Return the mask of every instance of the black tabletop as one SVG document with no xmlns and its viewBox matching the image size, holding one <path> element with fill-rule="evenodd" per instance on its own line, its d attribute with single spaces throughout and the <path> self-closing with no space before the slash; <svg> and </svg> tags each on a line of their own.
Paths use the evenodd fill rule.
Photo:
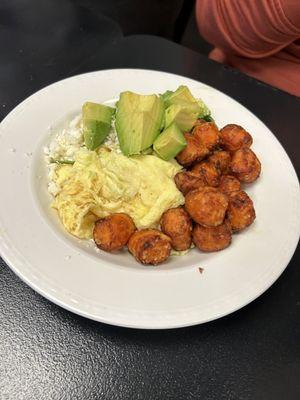
<svg viewBox="0 0 300 400">
<path fill-rule="evenodd" d="M 0 260 L 0 399 L 110 399 L 198 399 L 213 400 L 230 399 L 295 400 L 300 398 L 300 296 L 300 252 L 299 247 L 288 267 L 275 284 L 259 298 L 241 310 L 219 320 L 194 327 L 164 331 L 146 331 L 113 327 L 85 319 L 62 309 L 43 298 L 28 287 Z M 4 117 L 17 103 L 38 89 L 61 78 L 83 72 L 107 68 L 129 67 L 155 69 L 177 73 L 200 80 L 229 94 L 251 110 L 272 130 L 288 152 L 299 174 L 300 168 L 300 141 L 299 130 L 300 100 L 213 62 L 198 54 L 164 39 L 147 36 L 123 37 L 115 24 L 104 18 L 100 26 L 88 15 L 83 15 L 81 21 L 58 32 L 47 25 L 39 27 L 42 33 L 38 39 L 33 32 L 23 30 L 17 22 L 0 28 L 1 59 L 0 66 L 0 117 Z M 87 20 L 94 30 L 88 33 L 84 27 Z"/>
</svg>

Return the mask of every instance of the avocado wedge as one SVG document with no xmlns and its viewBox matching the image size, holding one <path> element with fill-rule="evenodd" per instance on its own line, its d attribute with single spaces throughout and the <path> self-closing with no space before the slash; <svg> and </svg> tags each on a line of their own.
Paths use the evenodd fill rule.
<svg viewBox="0 0 300 400">
<path fill-rule="evenodd" d="M 192 105 L 191 107 L 178 104 L 172 104 L 166 109 L 165 114 L 165 126 L 166 128 L 175 122 L 179 128 L 183 131 L 189 131 L 194 125 L 198 117 L 198 113 Z"/>
<path fill-rule="evenodd" d="M 155 141 L 153 145 L 154 150 L 160 158 L 167 161 L 175 157 L 187 144 L 183 134 L 175 123 L 173 123 L 161 133 Z"/>
<path fill-rule="evenodd" d="M 200 98 L 199 100 L 194 97 L 187 86 L 182 85 L 177 88 L 177 91 L 167 91 L 161 95 L 164 101 L 166 109 L 167 108 L 173 105 L 180 105 L 182 108 L 187 109 L 196 113 L 198 118 L 203 118 L 210 115 L 211 113 L 209 109 L 204 102 Z"/>
<path fill-rule="evenodd" d="M 164 103 L 162 98 L 154 94 L 152 95 L 141 95 L 128 91 L 119 94 L 121 95 L 117 104 L 116 120 L 115 124 L 121 150 L 127 156 L 140 153 L 151 146 L 156 138 L 159 134 L 162 128 L 164 113 Z"/>
<path fill-rule="evenodd" d="M 90 102 L 86 102 L 82 108 L 82 112 L 83 130 L 84 140 L 86 147 L 90 150 L 94 150 L 98 148 L 102 143 L 105 139 L 109 132 L 111 128 L 112 117 L 113 117 L 115 110 L 114 108 L 100 104 Z"/>
</svg>

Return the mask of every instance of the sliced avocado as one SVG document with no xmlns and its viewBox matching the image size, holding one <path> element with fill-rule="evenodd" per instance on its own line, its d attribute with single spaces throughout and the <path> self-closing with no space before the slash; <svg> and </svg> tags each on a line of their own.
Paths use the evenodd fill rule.
<svg viewBox="0 0 300 400">
<path fill-rule="evenodd" d="M 172 124 L 174 122 L 176 123 L 179 128 L 183 131 L 189 131 L 194 125 L 198 117 L 198 111 L 195 111 L 192 106 L 192 108 L 187 107 L 189 106 L 184 106 L 177 104 L 173 104 L 168 107 L 165 112 L 165 126 L 166 128 Z"/>
<path fill-rule="evenodd" d="M 115 109 L 111 107 L 101 104 L 90 102 L 85 102 L 82 108 L 82 112 L 83 118 L 89 120 L 89 119 L 94 120 L 96 120 L 104 122 L 110 125 L 112 117 L 115 111 Z"/>
<path fill-rule="evenodd" d="M 86 120 L 83 122 L 84 126 L 84 140 L 86 147 L 90 150 L 95 150 L 102 144 L 109 132 L 111 127 L 111 125 L 101 121 L 93 120 Z"/>
<path fill-rule="evenodd" d="M 161 96 L 165 103 L 167 103 L 167 102 L 169 98 L 169 97 L 175 92 L 168 90 L 162 94 L 161 95 Z"/>
<path fill-rule="evenodd" d="M 87 148 L 91 150 L 94 150 L 101 145 L 110 131 L 112 118 L 114 114 L 115 110 L 114 108 L 100 104 L 90 102 L 86 102 L 82 108 L 82 115 L 83 127 L 84 141 Z"/>
<path fill-rule="evenodd" d="M 187 86 L 180 85 L 175 92 L 170 92 L 167 94 L 165 94 L 164 100 L 167 107 L 173 104 L 197 103 L 197 101 L 191 93 Z"/>
<path fill-rule="evenodd" d="M 195 112 L 198 112 L 198 118 L 202 118 L 211 114 L 210 110 L 208 108 L 204 102 L 200 98 L 199 100 L 194 97 L 190 91 L 187 86 L 181 86 L 177 87 L 179 88 L 174 92 L 166 91 L 162 96 L 164 100 L 166 107 L 174 104 L 178 104 L 183 106 L 187 106 L 191 109 L 193 108 Z"/>
<path fill-rule="evenodd" d="M 157 153 L 159 157 L 167 161 L 175 157 L 187 144 L 183 134 L 175 123 L 173 123 L 161 133 L 155 141 L 153 145 L 153 150 Z"/>
<path fill-rule="evenodd" d="M 164 113 L 164 104 L 162 98 L 156 95 L 141 95 L 127 91 L 120 94 L 120 98 L 117 104 L 116 120 L 115 124 L 121 150 L 126 155 L 138 154 L 151 146 L 162 128 Z"/>
</svg>

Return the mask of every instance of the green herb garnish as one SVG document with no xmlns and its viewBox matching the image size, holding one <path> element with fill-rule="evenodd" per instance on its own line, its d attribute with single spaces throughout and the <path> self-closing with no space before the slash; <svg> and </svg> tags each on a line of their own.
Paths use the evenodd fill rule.
<svg viewBox="0 0 300 400">
<path fill-rule="evenodd" d="M 63 159 L 53 159 L 53 157 L 50 161 L 50 163 L 63 164 L 73 165 L 74 163 L 74 161 L 73 160 Z"/>
</svg>

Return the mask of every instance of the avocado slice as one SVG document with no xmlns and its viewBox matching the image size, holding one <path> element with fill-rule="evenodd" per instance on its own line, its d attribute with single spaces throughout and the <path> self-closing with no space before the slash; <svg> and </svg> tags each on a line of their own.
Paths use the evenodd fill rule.
<svg viewBox="0 0 300 400">
<path fill-rule="evenodd" d="M 167 161 L 175 157 L 187 144 L 186 140 L 184 136 L 181 131 L 175 123 L 173 123 L 161 133 L 155 141 L 153 145 L 153 150 L 157 153 L 159 157 Z"/>
<path fill-rule="evenodd" d="M 119 94 L 121 95 L 117 104 L 116 120 L 115 125 L 121 149 L 124 155 L 129 155 L 138 154 L 151 146 L 162 128 L 164 120 L 164 104 L 162 98 L 154 94 L 152 95 L 141 95 L 128 91 Z"/>
<path fill-rule="evenodd" d="M 164 98 L 165 104 L 167 107 L 173 104 L 182 104 L 193 103 L 197 104 L 197 101 L 191 93 L 187 86 L 186 86 L 180 85 L 175 92 L 172 92 L 168 91 L 164 94 Z"/>
<path fill-rule="evenodd" d="M 198 111 L 195 111 L 194 107 L 184 106 L 177 104 L 173 104 L 168 107 L 165 112 L 165 126 L 166 128 L 175 122 L 182 131 L 189 131 L 195 124 L 198 117 Z"/>
<path fill-rule="evenodd" d="M 166 108 L 174 104 L 178 104 L 182 106 L 188 107 L 191 109 L 193 108 L 195 112 L 198 112 L 198 118 L 202 118 L 206 116 L 210 116 L 211 112 L 206 105 L 201 99 L 197 100 L 192 94 L 187 86 L 182 85 L 177 88 L 176 92 L 167 91 L 161 96 L 164 100 Z"/>
<path fill-rule="evenodd" d="M 169 98 L 174 92 L 169 90 L 168 89 L 165 93 L 161 94 L 162 99 L 164 100 L 165 104 L 165 106 Z"/>
<path fill-rule="evenodd" d="M 86 147 L 90 150 L 94 150 L 102 144 L 109 132 L 111 128 L 111 123 L 115 110 L 114 108 L 100 104 L 89 102 L 85 102 L 82 108 L 82 112 L 83 130 L 84 140 Z"/>
</svg>

